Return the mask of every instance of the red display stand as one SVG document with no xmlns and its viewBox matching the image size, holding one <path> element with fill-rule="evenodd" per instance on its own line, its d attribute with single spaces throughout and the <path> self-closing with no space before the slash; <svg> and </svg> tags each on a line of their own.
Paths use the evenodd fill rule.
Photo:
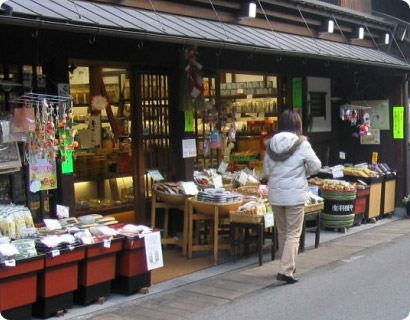
<svg viewBox="0 0 410 320">
<path fill-rule="evenodd" d="M 47 253 L 45 260 L 45 268 L 39 273 L 37 295 L 37 301 L 34 306 L 33 314 L 37 316 L 46 317 L 50 316 L 56 313 L 64 311 L 72 307 L 73 303 L 73 294 L 78 285 L 78 262 L 84 260 L 85 256 L 86 246 L 79 246 L 71 250 L 68 249 L 60 250 L 60 255 L 53 257 L 52 253 Z"/>
<path fill-rule="evenodd" d="M 11 267 L 7 267 L 2 263 L 0 266 L 0 309 L 3 317 L 9 320 L 20 320 L 31 319 L 32 315 L 32 305 L 36 300 L 37 278 L 37 271 L 44 269 L 44 255 L 37 255 L 39 256 L 15 261 L 17 266 Z"/>
<path fill-rule="evenodd" d="M 124 246 L 122 251 L 117 256 L 116 276 L 112 284 L 112 291 L 125 294 L 131 294 L 137 292 L 144 288 L 150 287 L 151 283 L 151 273 L 147 268 L 144 240 L 137 237 L 126 237 L 124 241 Z"/>
<path fill-rule="evenodd" d="M 110 248 L 105 247 L 103 241 L 92 245 L 88 245 L 86 249 L 86 258 L 79 265 L 79 286 L 74 295 L 74 301 L 81 304 L 85 305 L 100 299 L 104 299 L 110 294 L 111 288 L 111 281 L 115 278 L 116 268 L 116 254 L 123 249 L 123 237 L 118 237 L 111 240 Z"/>
<path fill-rule="evenodd" d="M 354 221 L 354 225 L 361 225 L 363 219 L 367 220 L 368 218 L 369 199 L 370 193 L 370 186 L 368 186 L 361 189 L 357 189 L 357 193 L 356 198 L 354 204 L 354 210 L 355 216 Z"/>
</svg>

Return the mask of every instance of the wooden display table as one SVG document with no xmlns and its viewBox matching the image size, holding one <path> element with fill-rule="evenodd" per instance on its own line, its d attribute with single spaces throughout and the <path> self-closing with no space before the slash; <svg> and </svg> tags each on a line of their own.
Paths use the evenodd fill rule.
<svg viewBox="0 0 410 320">
<path fill-rule="evenodd" d="M 324 207 L 324 203 L 320 203 L 318 204 L 308 205 L 304 207 L 304 218 L 302 231 L 299 244 L 299 252 L 304 252 L 305 248 L 305 235 L 306 231 L 315 231 L 315 248 L 318 248 L 320 240 L 320 235 L 321 223 L 320 214 Z M 315 221 L 315 225 L 311 227 L 307 227 L 307 221 Z"/>
<path fill-rule="evenodd" d="M 220 203 L 204 202 L 196 200 L 196 198 L 190 198 L 188 202 L 188 258 L 191 259 L 194 251 L 208 251 L 213 250 L 213 254 L 214 264 L 217 264 L 218 256 L 218 249 L 229 249 L 231 244 L 219 245 L 219 222 L 220 218 L 225 218 L 229 217 L 229 212 L 237 210 L 243 201 L 227 203 Z M 193 222 L 199 220 L 207 220 L 213 223 L 213 239 L 212 244 L 201 245 L 197 243 L 193 245 Z"/>
<path fill-rule="evenodd" d="M 381 212 L 382 190 L 383 178 L 372 178 L 368 180 L 370 181 L 365 181 L 370 185 L 369 206 L 368 215 L 368 219 L 375 219 L 379 217 L 380 217 Z"/>
<path fill-rule="evenodd" d="M 85 259 L 79 263 L 79 275 L 78 288 L 74 294 L 74 301 L 79 303 L 85 305 L 97 300 L 103 302 L 110 293 L 111 289 L 111 281 L 115 278 L 116 270 L 116 260 L 117 252 L 121 251 L 123 247 L 123 237 L 117 237 L 112 239 L 109 247 L 103 242 L 101 242 L 86 246 Z"/>
<path fill-rule="evenodd" d="M 85 254 L 86 246 L 77 246 L 72 250 L 66 249 L 60 250 L 58 256 L 53 256 L 51 252 L 46 254 L 44 269 L 40 272 L 38 278 L 37 301 L 34 305 L 33 313 L 35 316 L 48 317 L 56 313 L 61 314 L 67 309 L 71 308 L 73 304 L 73 294 L 78 286 L 78 263 L 85 258 Z"/>
<path fill-rule="evenodd" d="M 117 255 L 116 270 L 116 276 L 112 284 L 112 291 L 127 294 L 131 294 L 151 286 L 151 273 L 147 268 L 146 255 L 145 250 L 144 239 L 137 236 L 134 237 L 127 237 L 124 239 L 123 250 Z"/>
<path fill-rule="evenodd" d="M 15 261 L 17 265 L 8 267 L 3 262 L 0 266 L 0 308 L 2 316 L 6 319 L 11 320 L 23 320 L 32 318 L 32 304 L 36 301 L 37 279 L 37 272 L 44 268 L 44 255 L 40 254 L 38 256 Z"/>
<path fill-rule="evenodd" d="M 177 195 L 167 194 L 163 192 L 158 191 L 153 188 L 152 190 L 151 209 L 151 228 L 154 229 L 156 228 L 156 210 L 161 208 L 164 209 L 163 234 L 162 238 L 161 243 L 166 245 L 169 244 L 174 244 L 182 248 L 182 252 L 184 256 L 186 256 L 187 250 L 188 219 L 187 212 L 187 199 L 191 196 L 185 195 Z M 169 209 L 177 209 L 183 212 L 183 235 L 182 239 L 175 239 L 174 237 L 170 237 L 168 233 Z"/>
<path fill-rule="evenodd" d="M 394 212 L 395 208 L 396 186 L 396 177 L 394 176 L 390 176 L 386 177 L 383 183 L 382 191 L 381 212 L 382 215 L 390 215 Z"/>
</svg>

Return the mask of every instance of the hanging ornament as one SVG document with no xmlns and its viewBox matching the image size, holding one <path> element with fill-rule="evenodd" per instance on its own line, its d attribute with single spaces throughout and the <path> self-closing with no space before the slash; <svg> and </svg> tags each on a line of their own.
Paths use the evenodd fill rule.
<svg viewBox="0 0 410 320">
<path fill-rule="evenodd" d="M 108 105 L 108 101 L 107 98 L 101 95 L 95 95 L 97 96 L 93 96 L 91 102 L 91 106 L 94 111 L 101 111 L 105 109 Z"/>
<path fill-rule="evenodd" d="M 185 57 L 188 61 L 188 65 L 186 66 L 185 70 L 187 74 L 188 84 L 188 89 L 190 94 L 193 98 L 197 98 L 198 96 L 202 95 L 204 90 L 203 86 L 202 69 L 202 65 L 196 60 L 197 50 L 197 46 L 194 46 L 187 49 L 185 53 Z"/>
</svg>

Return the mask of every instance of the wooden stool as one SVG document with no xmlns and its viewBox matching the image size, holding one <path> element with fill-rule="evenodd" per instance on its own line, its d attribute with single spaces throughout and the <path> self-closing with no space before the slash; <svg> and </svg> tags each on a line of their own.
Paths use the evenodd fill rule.
<svg viewBox="0 0 410 320">
<path fill-rule="evenodd" d="M 320 239 L 320 228 L 321 230 L 320 221 L 320 214 L 321 210 L 318 210 L 314 211 L 305 213 L 304 218 L 302 231 L 300 239 L 299 248 L 299 253 L 304 252 L 305 248 L 305 232 L 308 231 L 315 231 L 315 248 L 318 248 Z M 316 222 L 315 226 L 311 227 L 306 227 L 306 225 L 308 221 L 316 221 Z"/>
<path fill-rule="evenodd" d="M 236 262 L 236 247 L 240 248 L 241 245 L 245 245 L 244 246 L 245 255 L 248 256 L 250 243 L 256 243 L 258 255 L 259 265 L 261 266 L 263 262 L 263 258 L 264 232 L 264 223 L 242 223 L 230 222 L 230 229 L 231 245 L 233 257 L 234 262 Z M 272 236 L 272 259 L 273 261 L 276 253 L 276 245 L 275 238 L 276 237 Z M 237 231 L 241 231 L 243 229 L 245 233 L 243 239 L 236 237 Z M 256 230 L 256 236 L 250 236 L 249 231 L 253 229 Z"/>
<path fill-rule="evenodd" d="M 242 202 L 232 203 L 223 203 L 219 204 L 215 203 L 206 203 L 198 201 L 194 198 L 189 198 L 188 201 L 188 259 L 191 259 L 194 251 L 213 251 L 214 264 L 217 264 L 218 256 L 218 249 L 230 249 L 230 244 L 219 244 L 220 226 L 220 218 L 228 218 L 230 210 L 236 210 Z M 193 244 L 193 231 L 194 221 L 198 220 L 205 220 L 212 224 L 211 232 L 212 244 Z"/>
<path fill-rule="evenodd" d="M 185 257 L 187 253 L 187 242 L 188 226 L 187 203 L 186 199 L 184 204 L 163 202 L 157 199 L 157 193 L 154 189 L 152 193 L 151 206 L 151 228 L 155 228 L 156 224 L 156 210 L 160 208 L 164 209 L 164 221 L 163 236 L 160 243 L 167 245 L 168 244 L 174 244 L 182 248 L 182 253 Z M 168 231 L 169 213 L 169 209 L 177 209 L 183 212 L 183 235 L 182 239 L 176 239 L 169 236 Z"/>
</svg>

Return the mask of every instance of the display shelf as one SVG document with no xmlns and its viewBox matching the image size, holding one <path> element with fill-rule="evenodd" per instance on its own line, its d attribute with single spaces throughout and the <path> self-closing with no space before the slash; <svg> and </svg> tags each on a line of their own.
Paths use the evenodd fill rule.
<svg viewBox="0 0 410 320">
<path fill-rule="evenodd" d="M 16 320 L 32 319 L 32 304 L 37 300 L 37 272 L 44 268 L 44 254 L 40 254 L 34 257 L 18 260 L 17 259 L 15 267 L 8 267 L 3 264 L 0 265 L 0 309 L 2 315 L 5 319 Z"/>
<path fill-rule="evenodd" d="M 77 218 L 79 216 L 93 214 L 98 214 L 103 215 L 114 214 L 132 210 L 134 209 L 134 204 L 132 203 L 128 203 L 126 204 L 115 206 L 102 208 L 98 208 L 86 210 L 76 210 L 76 214 Z"/>
<path fill-rule="evenodd" d="M 105 299 L 111 292 L 111 281 L 115 278 L 116 270 L 116 261 L 117 253 L 123 249 L 123 237 L 117 237 L 112 239 L 108 247 L 103 241 L 92 245 L 88 245 L 86 249 L 85 260 L 80 262 L 79 267 L 78 289 L 74 292 L 74 300 L 82 305 L 86 305 L 94 301 L 101 299 Z"/>
<path fill-rule="evenodd" d="M 112 291 L 125 294 L 131 294 L 139 291 L 144 288 L 150 287 L 151 283 L 151 272 L 148 270 L 147 265 L 145 248 L 144 239 L 137 236 L 133 237 L 127 237 L 124 239 L 123 250 L 118 254 L 116 268 L 116 276 L 112 283 Z"/>
</svg>

